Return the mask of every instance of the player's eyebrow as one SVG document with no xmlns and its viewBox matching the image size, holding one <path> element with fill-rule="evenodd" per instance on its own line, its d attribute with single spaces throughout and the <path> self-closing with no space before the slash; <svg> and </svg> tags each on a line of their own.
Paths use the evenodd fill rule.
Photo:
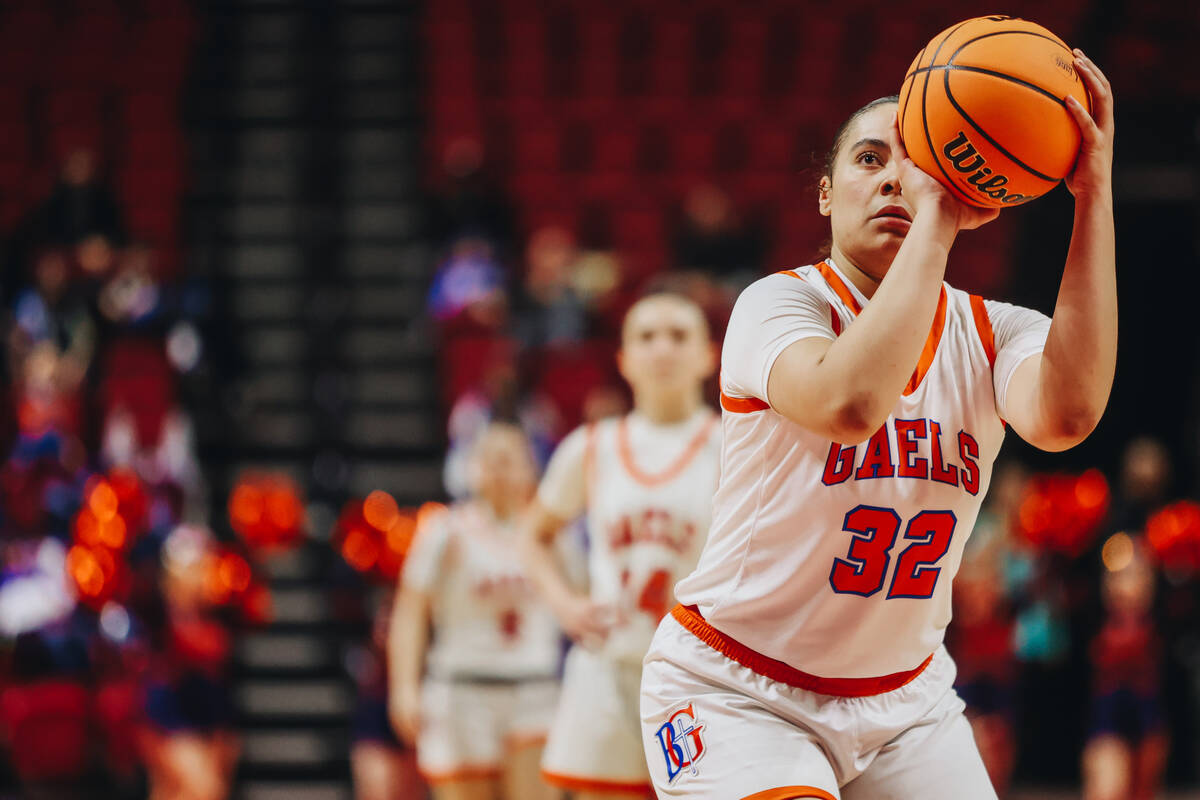
<svg viewBox="0 0 1200 800">
<path fill-rule="evenodd" d="M 856 142 L 851 148 L 852 150 L 856 150 L 865 144 L 875 148 L 885 149 L 889 148 L 888 143 L 882 140 L 874 138 L 863 138 Z"/>
</svg>

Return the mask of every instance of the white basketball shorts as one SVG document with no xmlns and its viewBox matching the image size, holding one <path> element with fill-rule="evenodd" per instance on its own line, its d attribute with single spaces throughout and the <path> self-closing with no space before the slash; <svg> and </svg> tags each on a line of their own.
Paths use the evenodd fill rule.
<svg viewBox="0 0 1200 800">
<path fill-rule="evenodd" d="M 962 713 L 964 705 L 952 688 L 956 670 L 951 657 L 940 647 L 921 672 L 899 688 L 872 695 L 849 697 L 821 694 L 767 678 L 711 647 L 669 614 L 661 623 L 644 663 L 641 697 L 642 741 L 657 797 L 696 800 L 792 800 L 799 797 L 826 800 L 996 800 L 970 729 Z"/>
</svg>

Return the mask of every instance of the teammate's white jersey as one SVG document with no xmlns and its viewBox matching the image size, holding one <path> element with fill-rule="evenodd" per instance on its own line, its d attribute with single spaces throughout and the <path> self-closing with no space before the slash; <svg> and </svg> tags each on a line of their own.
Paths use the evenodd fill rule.
<svg viewBox="0 0 1200 800">
<path fill-rule="evenodd" d="M 601 654 L 616 659 L 641 663 L 659 621 L 673 603 L 672 586 L 694 567 L 709 527 L 712 499 L 718 479 L 721 432 L 717 417 L 706 407 L 679 424 L 657 425 L 636 412 L 579 428 L 564 439 L 549 464 L 538 493 L 539 501 L 549 510 L 565 519 L 574 519 L 586 510 L 589 537 L 588 568 L 591 599 L 616 606 L 622 620 L 608 635 Z"/>
<path fill-rule="evenodd" d="M 723 461 L 708 541 L 696 570 L 675 588 L 681 604 L 695 606 L 713 628 L 751 650 L 813 676 L 829 678 L 874 678 L 917 669 L 936 651 L 951 616 L 951 583 L 986 490 L 1005 431 L 1003 420 L 1007 385 L 1020 361 L 1043 350 L 1050 320 L 1038 312 L 974 297 L 945 285 L 918 367 L 884 426 L 865 442 L 838 445 L 795 424 L 768 407 L 766 387 L 773 361 L 792 343 L 812 336 L 833 340 L 868 302 L 831 262 L 765 277 L 744 290 L 732 313 L 722 353 Z"/>
<path fill-rule="evenodd" d="M 412 543 L 402 574 L 403 585 L 432 595 L 433 640 L 427 655 L 427 666 L 430 677 L 446 680 L 479 678 L 534 679 L 555 676 L 560 656 L 560 632 L 552 613 L 526 578 L 518 554 L 516 520 L 499 520 L 483 502 L 470 501 L 456 504 L 423 525 Z"/>
</svg>

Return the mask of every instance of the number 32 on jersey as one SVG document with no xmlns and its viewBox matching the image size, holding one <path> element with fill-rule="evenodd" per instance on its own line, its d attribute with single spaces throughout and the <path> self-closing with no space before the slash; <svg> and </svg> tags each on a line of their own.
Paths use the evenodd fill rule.
<svg viewBox="0 0 1200 800">
<path fill-rule="evenodd" d="M 846 514 L 843 529 L 853 535 L 846 558 L 835 558 L 829 577 L 830 584 L 835 592 L 871 597 L 882 589 L 888 574 L 894 548 L 901 529 L 902 519 L 894 509 L 864 505 L 859 505 Z M 911 518 L 904 528 L 903 539 L 909 543 L 899 554 L 886 597 L 924 599 L 932 596 L 941 571 L 937 564 L 948 551 L 957 521 L 955 515 L 950 510 L 925 510 Z"/>
</svg>

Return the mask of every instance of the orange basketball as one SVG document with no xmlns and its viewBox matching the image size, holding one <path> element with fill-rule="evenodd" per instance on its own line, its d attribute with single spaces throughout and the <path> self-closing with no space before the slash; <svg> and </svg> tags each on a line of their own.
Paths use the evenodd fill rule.
<svg viewBox="0 0 1200 800">
<path fill-rule="evenodd" d="M 1073 66 L 1074 55 L 1069 47 L 1049 30 L 1023 19 L 1001 16 L 968 19 L 938 34 L 915 58 L 901 87 L 898 113 L 902 139 L 914 163 L 948 187 L 959 199 L 979 207 L 1005 207 L 1030 201 L 1055 187 L 1073 168 L 1080 144 L 1080 133 L 1064 102 L 1067 95 L 1072 95 L 1090 110 L 1090 96 Z"/>
</svg>

